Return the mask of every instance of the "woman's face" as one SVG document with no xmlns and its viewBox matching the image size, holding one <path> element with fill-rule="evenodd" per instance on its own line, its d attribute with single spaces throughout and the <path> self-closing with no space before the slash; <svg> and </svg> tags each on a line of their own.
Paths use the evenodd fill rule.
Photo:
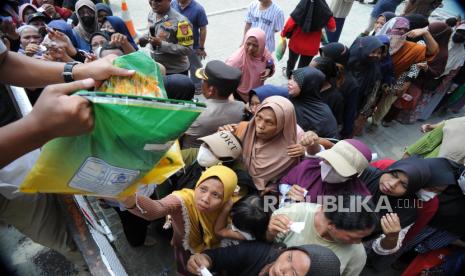
<svg viewBox="0 0 465 276">
<path fill-rule="evenodd" d="M 20 42 L 23 49 L 25 49 L 30 43 L 39 45 L 40 44 L 42 40 L 42 36 L 40 35 L 38 31 L 32 29 L 28 29 L 26 30 L 25 30 L 21 33 Z"/>
<path fill-rule="evenodd" d="M 97 14 L 98 16 L 98 22 L 99 24 L 103 24 L 105 20 L 105 17 L 110 15 L 106 12 L 107 11 L 101 10 L 100 11 L 99 10 Z"/>
<path fill-rule="evenodd" d="M 277 129 L 277 120 L 276 116 L 274 112 L 271 108 L 265 108 L 261 110 L 255 115 L 256 133 L 257 138 L 264 140 L 268 140 L 274 137 L 276 133 Z"/>
<path fill-rule="evenodd" d="M 287 275 L 302 276 L 306 275 L 310 268 L 310 259 L 308 255 L 304 252 L 300 250 L 290 250 L 282 253 L 276 260 L 272 265 L 268 273 L 270 275 Z"/>
<path fill-rule="evenodd" d="M 375 24 L 374 31 L 377 32 L 381 29 L 386 22 L 386 18 L 383 16 L 379 16 L 376 21 Z"/>
<path fill-rule="evenodd" d="M 378 60 L 380 59 L 383 52 L 383 47 L 379 47 L 381 48 L 378 48 L 372 51 L 368 56 L 369 58 L 374 60 Z"/>
<path fill-rule="evenodd" d="M 255 115 L 257 111 L 258 106 L 260 105 L 260 101 L 257 95 L 252 95 L 250 101 L 249 100 L 249 105 L 251 112 Z"/>
<path fill-rule="evenodd" d="M 115 31 L 115 30 L 111 24 L 107 19 L 102 25 L 100 29 L 102 31 L 106 31 L 110 33 L 114 33 Z"/>
<path fill-rule="evenodd" d="M 249 37 L 246 41 L 245 43 L 246 53 L 251 56 L 256 56 L 258 55 L 259 47 L 258 40 L 254 37 Z"/>
<path fill-rule="evenodd" d="M 92 38 L 91 43 L 92 51 L 95 53 L 97 49 L 98 48 L 103 46 L 107 41 L 108 40 L 104 37 L 100 35 L 96 35 Z"/>
<path fill-rule="evenodd" d="M 405 194 L 407 190 L 408 180 L 408 176 L 404 172 L 398 171 L 394 171 L 389 173 L 385 173 L 380 177 L 379 184 L 379 190 L 384 194 L 392 196 L 399 197 Z"/>
<path fill-rule="evenodd" d="M 216 177 L 212 177 L 205 180 L 196 187 L 194 191 L 194 197 L 197 210 L 204 213 L 208 213 L 216 211 L 221 208 L 223 200 L 224 194 L 224 186 L 222 182 Z"/>
<path fill-rule="evenodd" d="M 288 82 L 288 92 L 291 97 L 296 97 L 300 95 L 301 91 L 301 89 L 295 80 L 293 76 L 292 75 Z"/>
</svg>

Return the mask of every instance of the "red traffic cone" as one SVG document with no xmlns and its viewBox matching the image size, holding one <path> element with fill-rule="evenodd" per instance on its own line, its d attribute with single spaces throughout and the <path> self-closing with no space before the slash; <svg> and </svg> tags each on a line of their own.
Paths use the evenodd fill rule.
<svg viewBox="0 0 465 276">
<path fill-rule="evenodd" d="M 122 0 L 121 5 L 122 14 L 122 18 L 126 25 L 132 37 L 135 38 L 137 37 L 137 33 L 136 33 L 134 25 L 129 13 L 128 8 L 126 1 L 127 0 Z"/>
</svg>

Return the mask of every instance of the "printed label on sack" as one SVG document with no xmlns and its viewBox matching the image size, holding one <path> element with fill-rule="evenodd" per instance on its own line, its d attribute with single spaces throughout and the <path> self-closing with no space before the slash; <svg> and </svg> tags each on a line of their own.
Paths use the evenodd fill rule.
<svg viewBox="0 0 465 276">
<path fill-rule="evenodd" d="M 84 162 L 71 180 L 69 184 L 70 187 L 98 194 L 115 196 L 123 191 L 134 182 L 135 179 L 139 176 L 140 172 L 137 170 L 132 170 L 113 166 L 100 159 L 93 157 L 89 157 Z"/>
</svg>

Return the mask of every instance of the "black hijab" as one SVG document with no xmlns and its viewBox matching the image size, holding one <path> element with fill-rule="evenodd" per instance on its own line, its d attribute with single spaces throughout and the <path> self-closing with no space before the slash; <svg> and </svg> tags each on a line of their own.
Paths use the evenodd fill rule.
<svg viewBox="0 0 465 276">
<path fill-rule="evenodd" d="M 436 186 L 447 186 L 447 190 L 453 186 L 458 187 L 456 178 L 463 172 L 463 166 L 444 158 L 435 158 L 421 159 L 414 157 L 400 160 L 394 163 L 384 171 L 373 167 L 367 168 L 359 178 L 365 183 L 372 194 L 372 199 L 375 206 L 380 202 L 382 196 L 390 202 L 393 212 L 398 214 L 402 228 L 403 228 L 416 221 L 417 209 L 415 206 L 416 197 L 415 193 L 424 188 Z M 407 190 L 405 194 L 399 197 L 396 197 L 383 194 L 379 189 L 379 184 L 381 176 L 386 173 L 390 173 L 395 171 L 400 171 L 406 174 L 408 178 Z M 375 228 L 374 234 L 382 233 L 382 228 L 378 224 Z M 382 209 L 379 213 L 380 217 L 387 213 L 387 209 Z M 405 208 L 407 203 L 409 208 Z"/>
<path fill-rule="evenodd" d="M 350 48 L 350 55 L 348 65 L 348 67 L 357 81 L 359 88 L 359 100 L 358 107 L 362 108 L 376 84 L 376 83 L 382 79 L 380 64 L 379 60 L 372 60 L 368 55 L 376 49 L 384 46 L 382 42 L 377 38 L 373 36 L 366 36 L 364 37 L 358 37 L 354 42 Z"/>
<path fill-rule="evenodd" d="M 294 10 L 290 15 L 297 25 L 301 26 L 304 33 L 320 30 L 327 25 L 328 21 L 332 15 L 332 13 L 325 0 L 300 0 L 299 4 L 298 4 Z"/>
<path fill-rule="evenodd" d="M 349 50 L 344 44 L 337 42 L 333 42 L 321 47 L 319 51 L 321 56 L 332 58 L 335 62 L 345 66 L 347 65 L 349 58 Z"/>
<path fill-rule="evenodd" d="M 300 95 L 291 99 L 291 101 L 294 105 L 298 124 L 304 131 L 310 130 L 314 131 L 321 137 L 333 138 L 337 137 L 337 122 L 328 105 L 323 102 L 320 91 L 325 79 L 325 75 L 317 69 L 312 67 L 305 67 L 297 69 L 293 72 L 293 76 L 301 89 Z"/>
<path fill-rule="evenodd" d="M 190 100 L 194 97 L 195 91 L 195 87 L 192 81 L 188 76 L 181 74 L 175 74 L 169 75 L 164 77 L 164 84 L 168 98 L 170 99 L 183 100 Z"/>
</svg>

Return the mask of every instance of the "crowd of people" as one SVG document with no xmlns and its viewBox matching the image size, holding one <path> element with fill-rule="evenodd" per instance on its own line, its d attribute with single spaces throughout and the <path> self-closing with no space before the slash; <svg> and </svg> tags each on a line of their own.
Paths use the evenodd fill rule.
<svg viewBox="0 0 465 276">
<path fill-rule="evenodd" d="M 434 112 L 458 113 L 465 104 L 465 24 L 459 16 L 434 21 L 428 16 L 442 1 L 409 0 L 401 15 L 395 13 L 400 0 L 376 0 L 365 31 L 353 34 L 354 41 L 350 46 L 337 42 L 354 1 L 340 0 L 300 0 L 287 18 L 280 7 L 271 0 L 252 1 L 246 12 L 241 46 L 227 57 L 205 63 L 208 17 L 199 0 L 149 0 L 147 32 L 135 37 L 120 16 L 116 16 L 109 5 L 88 0 L 47 0 L 17 1 L 9 0 L 1 2 L 0 82 L 0 148 L 2 152 L 0 175 L 0 220 L 12 225 L 37 242 L 57 250 L 85 270 L 85 265 L 67 231 L 55 195 L 28 195 L 18 193 L 16 189 L 39 155 L 38 148 L 54 137 L 79 135 L 90 132 L 93 126 L 91 106 L 83 97 L 67 95 L 74 91 L 91 87 L 112 75 L 129 76 L 135 72 L 111 66 L 114 58 L 146 49 L 162 74 L 168 99 L 204 101 L 207 107 L 179 139 L 185 166 L 159 187 L 145 186 L 132 196 L 115 199 L 101 199 L 102 206 L 113 207 L 120 217 L 125 235 L 130 245 L 135 247 L 148 244 L 147 227 L 151 221 L 164 220 L 166 228 L 171 228 L 174 256 L 178 275 L 203 275 L 205 269 L 220 275 L 359 275 L 366 266 L 379 271 L 401 263 L 407 275 L 463 275 L 465 267 L 465 227 L 460 223 L 465 214 L 465 130 L 465 117 L 458 117 L 434 124 L 425 123 L 422 127 L 423 137 L 408 147 L 400 160 L 374 160 L 370 147 L 355 137 L 395 123 L 408 124 L 428 120 Z M 33 106 L 31 114 L 19 119 L 3 84 L 23 86 Z M 276 34 L 287 39 L 288 60 L 282 73 L 289 81 L 279 86 L 265 83 L 278 71 L 274 57 L 277 48 Z M 447 256 L 433 264 L 421 264 L 420 259 L 433 259 L 440 254 Z M 26 216 L 24 210 L 37 210 Z"/>
</svg>

